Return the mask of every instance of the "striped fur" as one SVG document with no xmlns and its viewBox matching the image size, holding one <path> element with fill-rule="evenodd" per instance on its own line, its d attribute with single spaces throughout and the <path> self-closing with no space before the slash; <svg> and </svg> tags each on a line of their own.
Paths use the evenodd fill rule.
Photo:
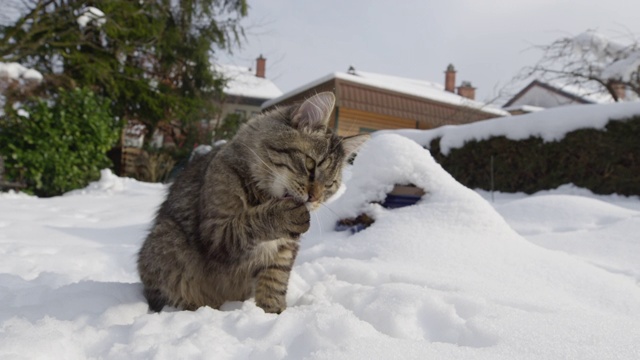
<svg viewBox="0 0 640 360">
<path fill-rule="evenodd" d="M 205 305 L 218 309 L 225 301 L 243 301 L 255 295 L 256 304 L 268 312 L 279 313 L 286 308 L 287 283 L 299 248 L 299 236 L 309 229 L 310 212 L 339 189 L 341 169 L 346 159 L 368 137 L 364 136 L 345 138 L 334 135 L 326 126 L 336 98 L 330 93 L 320 93 L 299 105 L 278 109 L 250 120 L 227 145 L 217 153 L 196 158 L 174 182 L 139 253 L 138 268 L 150 309 L 159 312 L 166 304 L 191 311 Z"/>
</svg>

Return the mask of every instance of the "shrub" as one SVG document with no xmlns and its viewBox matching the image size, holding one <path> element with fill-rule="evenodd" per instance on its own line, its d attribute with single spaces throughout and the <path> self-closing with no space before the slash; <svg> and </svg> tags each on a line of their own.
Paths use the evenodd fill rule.
<svg viewBox="0 0 640 360">
<path fill-rule="evenodd" d="M 493 172 L 493 189 L 506 192 L 522 192 L 531 193 L 541 190 L 552 189 L 564 184 L 571 183 L 589 189 L 595 193 L 606 194 L 640 195 L 640 116 L 622 121 L 610 121 L 604 130 L 582 129 L 568 133 L 561 141 L 545 142 L 538 136 L 519 141 L 510 140 L 502 136 L 480 141 L 470 141 L 461 148 L 452 150 L 447 156 L 440 153 L 438 138 L 429 145 L 432 155 L 445 169 L 461 183 L 471 188 L 492 189 L 491 177 Z"/>
<path fill-rule="evenodd" d="M 59 195 L 70 190 L 86 186 L 91 181 L 99 179 L 99 170 L 112 165 L 106 154 L 119 138 L 118 126 L 108 110 L 109 104 L 86 88 L 85 89 L 60 90 L 55 98 L 48 100 L 33 98 L 25 102 L 18 111 L 7 105 L 5 116 L 0 119 L 0 154 L 5 157 L 6 178 L 25 184 L 28 192 L 45 197 Z"/>
</svg>

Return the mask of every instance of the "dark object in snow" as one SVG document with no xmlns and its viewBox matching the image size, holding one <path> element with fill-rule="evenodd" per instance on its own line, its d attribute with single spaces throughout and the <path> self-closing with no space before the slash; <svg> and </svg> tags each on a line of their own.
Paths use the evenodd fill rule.
<svg viewBox="0 0 640 360">
<path fill-rule="evenodd" d="M 366 214 L 362 214 L 357 217 L 339 220 L 336 226 L 336 231 L 349 231 L 353 234 L 363 230 L 373 224 L 374 219 L 370 217 Z"/>
<path fill-rule="evenodd" d="M 382 206 L 386 208 L 393 209 L 413 205 L 422 198 L 425 193 L 424 190 L 414 185 L 395 185 L 393 190 L 390 192 L 382 203 Z"/>
<path fill-rule="evenodd" d="M 411 184 L 409 185 L 395 185 L 392 191 L 388 193 L 385 199 L 381 204 L 385 208 L 393 209 L 413 205 L 422 198 L 425 194 L 424 190 Z M 339 220 L 335 227 L 336 231 L 349 231 L 353 234 L 363 230 L 373 224 L 375 220 L 366 214 L 362 214 L 357 217 Z"/>
</svg>

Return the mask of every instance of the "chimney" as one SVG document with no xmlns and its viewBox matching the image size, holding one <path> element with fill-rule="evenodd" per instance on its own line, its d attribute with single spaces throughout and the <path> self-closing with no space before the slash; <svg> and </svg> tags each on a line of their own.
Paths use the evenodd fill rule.
<svg viewBox="0 0 640 360">
<path fill-rule="evenodd" d="M 456 76 L 456 72 L 454 67 L 453 64 L 449 64 L 445 72 L 445 91 L 451 92 L 454 93 L 455 91 Z"/>
<path fill-rule="evenodd" d="M 612 90 L 616 95 L 617 99 L 616 101 L 620 102 L 625 100 L 625 96 L 626 88 L 624 83 L 617 81 L 613 81 L 610 86 Z"/>
<path fill-rule="evenodd" d="M 467 81 L 463 81 L 459 87 L 458 88 L 458 95 L 472 100 L 475 100 L 475 90 L 477 89 L 472 86 L 471 82 Z"/>
<path fill-rule="evenodd" d="M 256 59 L 256 77 L 263 78 L 265 78 L 266 68 L 266 60 L 261 54 L 260 57 Z"/>
</svg>

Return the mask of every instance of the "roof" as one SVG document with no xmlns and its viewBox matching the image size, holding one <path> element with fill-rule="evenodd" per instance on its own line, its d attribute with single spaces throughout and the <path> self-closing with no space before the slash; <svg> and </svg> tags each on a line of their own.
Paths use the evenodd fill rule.
<svg viewBox="0 0 640 360">
<path fill-rule="evenodd" d="M 563 84 L 556 82 L 552 84 L 545 82 L 536 79 L 532 81 L 525 87 L 508 101 L 504 104 L 503 108 L 507 108 L 512 105 L 534 87 L 540 87 L 576 102 L 581 103 L 597 103 L 604 104 L 613 102 L 613 99 L 610 94 L 590 90 L 580 86 Z"/>
<path fill-rule="evenodd" d="M 257 77 L 253 71 L 247 67 L 232 65 L 223 65 L 217 64 L 213 66 L 215 72 L 221 73 L 228 80 L 224 90 L 225 94 L 230 95 L 262 99 L 266 100 L 278 97 L 282 95 L 282 91 L 269 79 Z"/>
<path fill-rule="evenodd" d="M 472 100 L 444 90 L 444 86 L 440 84 L 428 81 L 360 71 L 353 70 L 346 73 L 340 72 L 331 73 L 286 93 L 263 104 L 263 109 L 333 79 L 339 79 L 349 82 L 373 87 L 443 103 L 474 108 L 485 112 L 503 116 L 509 115 L 509 113 L 503 110 L 478 101 Z"/>
</svg>

